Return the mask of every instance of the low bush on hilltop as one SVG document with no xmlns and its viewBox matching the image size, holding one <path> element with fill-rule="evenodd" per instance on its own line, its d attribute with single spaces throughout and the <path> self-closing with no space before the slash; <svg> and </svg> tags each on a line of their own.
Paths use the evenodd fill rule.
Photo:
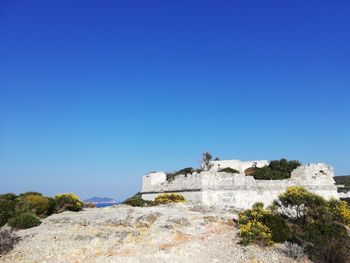
<svg viewBox="0 0 350 263">
<path fill-rule="evenodd" d="M 57 204 L 55 198 L 49 197 L 47 197 L 48 203 L 47 216 L 49 216 L 57 212 Z"/>
<path fill-rule="evenodd" d="M 257 203 L 251 208 L 253 209 L 248 209 L 241 212 L 239 214 L 240 236 L 243 244 L 248 244 L 252 242 L 257 243 L 260 245 L 269 245 L 275 242 L 282 242 L 287 241 L 290 237 L 290 231 L 287 225 L 283 219 L 280 214 L 272 212 L 270 209 L 265 209 L 263 203 Z"/>
<path fill-rule="evenodd" d="M 49 206 L 49 200 L 45 197 L 40 194 L 34 193 L 30 193 L 28 194 L 20 195 L 16 200 L 16 213 L 27 212 L 25 211 L 30 211 L 40 217 L 42 217 L 47 214 L 47 213 Z"/>
<path fill-rule="evenodd" d="M 255 179 L 266 180 L 278 180 L 290 178 L 291 174 L 292 171 L 301 165 L 302 164 L 298 161 L 294 160 L 293 161 L 289 161 L 285 159 L 280 159 L 282 160 L 275 160 L 271 161 L 269 165 L 261 168 L 255 167 L 248 168 L 245 172 L 248 175 L 252 175 Z"/>
<path fill-rule="evenodd" d="M 0 195 L 0 227 L 4 226 L 7 222 L 15 213 L 15 201 L 16 195 L 12 194 L 3 194 L 5 195 Z"/>
<path fill-rule="evenodd" d="M 23 229 L 36 226 L 40 224 L 40 219 L 44 218 L 54 213 L 61 212 L 66 210 L 79 211 L 82 209 L 82 203 L 77 196 L 70 194 L 57 195 L 56 198 L 46 197 L 40 193 L 34 192 L 27 192 L 17 195 L 11 193 L 0 195 L 0 227 L 4 226 L 6 223 L 14 229 Z"/>
<path fill-rule="evenodd" d="M 55 198 L 57 209 L 58 212 L 62 212 L 67 210 L 70 211 L 76 211 L 74 212 L 81 211 L 83 208 L 83 203 L 79 198 L 78 196 L 72 193 L 65 193 L 63 194 L 57 194 L 55 197 Z"/>
<path fill-rule="evenodd" d="M 24 212 L 22 213 L 16 214 L 16 215 L 8 220 L 8 225 L 12 227 L 14 229 L 25 229 L 33 227 L 40 225 L 40 219 L 38 216 L 31 212 Z"/>
<path fill-rule="evenodd" d="M 258 203 L 253 208 L 240 212 L 239 217 L 240 235 L 243 244 L 256 243 L 260 245 L 269 245 L 275 242 L 281 242 L 288 241 L 300 245 L 304 247 L 310 258 L 317 262 L 349 262 L 350 258 L 350 237 L 348 232 L 350 225 L 350 207 L 346 202 L 333 199 L 328 201 L 319 196 L 308 191 L 301 187 L 289 187 L 286 192 L 280 195 L 278 200 L 275 201 L 274 205 L 268 208 L 264 208 L 262 204 Z"/>
<path fill-rule="evenodd" d="M 153 206 L 155 202 L 142 199 L 141 194 L 142 193 L 136 193 L 135 195 L 129 198 L 124 201 L 123 200 L 123 204 L 132 205 L 130 206 L 138 207 Z"/>
<path fill-rule="evenodd" d="M 142 193 L 138 193 L 122 202 L 125 204 L 137 207 L 144 207 L 153 206 L 161 204 L 175 203 L 180 202 L 185 202 L 185 198 L 181 195 L 177 194 L 164 194 L 158 195 L 155 199 L 155 201 L 151 201 L 142 199 L 141 194 Z"/>
<path fill-rule="evenodd" d="M 174 179 L 175 179 L 176 176 L 180 175 L 184 175 L 191 174 L 195 172 L 200 172 L 200 170 L 192 168 L 193 167 L 189 167 L 182 169 L 178 171 L 170 173 L 167 173 L 167 180 L 170 181 Z"/>
<path fill-rule="evenodd" d="M 185 197 L 184 199 L 183 195 L 177 194 L 160 194 L 162 195 L 158 195 L 155 199 L 155 203 L 158 204 L 165 204 L 172 203 L 185 202 Z"/>
</svg>

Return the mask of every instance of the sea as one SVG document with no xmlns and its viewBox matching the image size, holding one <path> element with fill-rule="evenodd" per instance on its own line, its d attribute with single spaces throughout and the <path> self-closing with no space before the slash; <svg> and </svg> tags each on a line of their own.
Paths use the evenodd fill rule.
<svg viewBox="0 0 350 263">
<path fill-rule="evenodd" d="M 121 203 L 98 203 L 96 204 L 95 204 L 97 208 L 101 208 L 115 205 L 119 204 Z"/>
</svg>

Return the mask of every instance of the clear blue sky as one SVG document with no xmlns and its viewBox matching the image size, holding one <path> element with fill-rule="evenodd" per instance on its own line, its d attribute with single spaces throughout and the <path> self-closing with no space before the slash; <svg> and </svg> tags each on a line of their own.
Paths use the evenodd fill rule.
<svg viewBox="0 0 350 263">
<path fill-rule="evenodd" d="M 337 175 L 350 173 L 350 1 L 260 1 L 86 1 L 0 1 L 0 192 L 19 192 L 33 190 L 52 195 L 58 192 L 74 192 L 84 198 L 96 195 L 113 197 L 120 200 L 140 190 L 142 174 L 154 170 L 170 171 L 190 166 L 198 166 L 202 151 L 209 150 L 215 157 L 240 159 L 298 159 L 304 162 L 324 162 L 334 165 Z"/>
</svg>

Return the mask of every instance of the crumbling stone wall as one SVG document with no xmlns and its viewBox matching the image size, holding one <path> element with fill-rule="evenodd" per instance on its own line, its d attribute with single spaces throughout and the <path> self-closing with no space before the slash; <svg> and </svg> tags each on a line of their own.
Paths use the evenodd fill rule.
<svg viewBox="0 0 350 263">
<path fill-rule="evenodd" d="M 158 194 L 165 193 L 180 193 L 189 201 L 202 203 L 206 205 L 233 207 L 243 209 L 250 208 L 255 202 L 262 202 L 266 205 L 270 205 L 276 198 L 290 186 L 302 186 L 309 190 L 326 198 L 338 198 L 337 188 L 333 179 L 334 173 L 332 167 L 321 163 L 316 164 L 310 164 L 299 167 L 292 172 L 291 178 L 282 180 L 256 180 L 251 176 L 247 176 L 243 174 L 232 174 L 215 171 L 208 171 L 184 175 L 179 175 L 169 182 L 163 174 L 159 173 L 154 173 L 143 176 L 142 197 L 147 200 L 153 200 Z"/>
<path fill-rule="evenodd" d="M 212 171 L 218 171 L 221 169 L 228 168 L 228 167 L 236 170 L 243 174 L 245 170 L 252 167 L 256 167 L 260 168 L 269 165 L 270 162 L 267 160 L 246 161 L 236 160 L 219 160 L 217 161 L 211 161 L 210 164 L 211 168 L 209 169 Z"/>
</svg>

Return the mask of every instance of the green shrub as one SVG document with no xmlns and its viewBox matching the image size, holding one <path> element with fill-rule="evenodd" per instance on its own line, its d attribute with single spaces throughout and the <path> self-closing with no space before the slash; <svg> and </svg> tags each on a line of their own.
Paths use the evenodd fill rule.
<svg viewBox="0 0 350 263">
<path fill-rule="evenodd" d="M 301 164 L 300 162 L 296 160 L 292 160 L 290 161 L 286 159 L 282 159 L 278 160 L 274 160 L 270 162 L 269 166 L 272 170 L 281 172 L 282 173 L 288 174 L 290 175 L 293 170 L 300 166 L 301 166 Z"/>
<path fill-rule="evenodd" d="M 16 206 L 16 211 L 19 210 L 22 212 L 26 211 L 35 213 L 37 216 L 42 217 L 46 214 L 49 207 L 49 200 L 41 195 L 37 194 L 29 193 L 31 194 L 22 195 L 18 198 Z"/>
<path fill-rule="evenodd" d="M 12 218 L 17 217 L 21 214 L 27 213 L 27 212 L 36 214 L 37 216 L 41 217 L 45 216 L 49 206 L 49 202 L 47 198 L 43 197 L 40 193 L 32 192 L 27 192 L 21 194 L 17 196 L 11 193 L 0 195 L 0 226 L 2 226 L 8 222 Z"/>
<path fill-rule="evenodd" d="M 263 218 L 262 220 L 265 226 L 266 225 L 271 231 L 271 239 L 273 242 L 282 243 L 291 239 L 291 233 L 289 228 L 286 222 L 282 217 L 280 214 L 274 214 L 270 213 L 272 214 L 266 214 Z"/>
<path fill-rule="evenodd" d="M 282 211 L 289 209 L 295 209 L 297 215 L 293 216 L 285 214 L 287 223 L 289 224 L 291 230 L 292 238 L 298 242 L 306 244 L 307 251 L 310 258 L 316 262 L 349 262 L 350 238 L 345 227 L 349 227 L 350 219 L 350 208 L 346 202 L 333 199 L 326 201 L 322 197 L 312 193 L 300 187 L 289 187 L 286 192 L 280 195 L 279 199 L 276 203 Z"/>
<path fill-rule="evenodd" d="M 184 174 L 182 175 L 192 174 L 194 172 L 199 171 L 191 167 L 187 167 L 187 168 L 182 169 L 178 171 L 171 173 L 167 173 L 167 180 L 170 181 L 174 179 L 177 175 L 179 175 Z"/>
<path fill-rule="evenodd" d="M 43 218 L 57 212 L 61 212 L 65 210 L 78 211 L 82 210 L 83 204 L 75 194 L 66 194 L 58 195 L 54 198 L 44 196 L 40 193 L 36 192 L 26 192 L 16 196 L 15 194 L 9 193 L 0 195 L 0 227 L 4 226 L 7 223 L 14 228 L 22 229 L 23 228 L 28 228 L 40 224 L 40 218 Z"/>
<path fill-rule="evenodd" d="M 155 202 L 142 199 L 141 195 L 142 194 L 138 193 L 133 196 L 129 198 L 124 201 L 123 200 L 123 204 L 132 205 L 130 206 L 138 207 L 153 206 Z"/>
<path fill-rule="evenodd" d="M 296 216 L 294 218 L 290 218 L 291 220 L 294 219 L 301 221 L 300 223 L 304 223 L 308 220 L 312 220 L 317 219 L 325 213 L 326 204 L 326 200 L 322 197 L 308 191 L 302 187 L 289 187 L 286 191 L 279 196 L 279 201 L 277 205 L 288 209 L 292 209 L 296 212 Z"/>
<path fill-rule="evenodd" d="M 246 245 L 252 242 L 256 243 L 256 244 L 265 246 L 270 245 L 273 243 L 271 239 L 272 237 L 271 230 L 265 225 L 257 220 L 251 220 L 246 224 L 240 225 L 240 233 L 241 243 L 245 245 Z"/>
<path fill-rule="evenodd" d="M 220 169 L 220 172 L 230 173 L 235 174 L 236 173 L 238 174 L 241 173 L 237 170 L 229 167 L 225 167 L 227 168 Z"/>
<path fill-rule="evenodd" d="M 348 232 L 350 225 L 350 207 L 346 202 L 333 199 L 327 201 L 322 197 L 308 191 L 301 187 L 289 187 L 286 192 L 281 194 L 274 204 L 265 210 L 262 203 L 255 204 L 252 208 L 240 212 L 238 221 L 240 229 L 240 236 L 243 244 L 256 243 L 260 245 L 268 245 L 274 242 L 279 242 L 290 241 L 301 245 L 306 248 L 306 251 L 311 259 L 316 262 L 325 263 L 331 262 L 342 263 L 350 262 L 350 236 Z"/>
<path fill-rule="evenodd" d="M 47 197 L 48 203 L 48 207 L 46 215 L 49 216 L 57 212 L 57 204 L 55 198 L 49 197 Z"/>
<path fill-rule="evenodd" d="M 79 198 L 78 196 L 72 193 L 67 193 L 63 194 L 58 194 L 55 196 L 55 200 L 57 205 L 57 211 L 60 212 L 67 211 L 65 210 L 72 211 L 76 211 L 74 212 L 81 211 L 83 208 L 83 203 Z"/>
<path fill-rule="evenodd" d="M 155 203 L 158 204 L 165 204 L 172 203 L 185 202 L 185 198 L 182 195 L 178 194 L 160 194 L 162 195 L 158 195 L 155 199 Z"/>
<path fill-rule="evenodd" d="M 301 165 L 302 164 L 298 161 L 294 160 L 293 161 L 289 161 L 285 159 L 280 159 L 282 160 L 275 160 L 271 161 L 269 165 L 261 168 L 253 167 L 246 170 L 248 170 L 250 175 L 253 175 L 254 179 L 267 180 L 278 180 L 290 178 L 291 174 L 292 171 Z"/>
<path fill-rule="evenodd" d="M 342 192 L 346 193 L 346 192 L 350 191 L 350 175 L 346 175 L 348 176 L 335 176 L 334 179 L 336 183 L 336 185 L 341 185 L 339 186 L 338 187 L 338 192 Z"/>
<path fill-rule="evenodd" d="M 340 201 L 335 199 L 331 199 L 328 203 L 328 208 L 334 219 L 336 221 L 339 223 L 346 225 L 348 227 L 350 227 L 350 207 L 348 203 L 344 201 Z"/>
<path fill-rule="evenodd" d="M 348 197 L 346 198 L 340 198 L 340 200 L 344 201 L 349 204 L 347 205 L 350 205 L 350 198 Z"/>
<path fill-rule="evenodd" d="M 264 205 L 261 203 L 257 203 L 253 205 L 252 209 L 248 209 L 240 212 L 239 215 L 239 219 L 240 235 L 243 244 L 247 244 L 251 242 L 256 243 L 260 245 L 268 245 L 274 242 L 284 242 L 290 238 L 290 233 L 289 229 L 287 225 L 283 219 L 279 214 L 274 214 L 270 209 L 264 209 Z"/>
<path fill-rule="evenodd" d="M 0 227 L 4 226 L 8 221 L 15 213 L 15 203 L 14 201 L 0 198 Z"/>
<path fill-rule="evenodd" d="M 239 219 L 238 221 L 240 225 L 243 225 L 249 223 L 249 221 L 258 221 L 262 222 L 265 216 L 271 214 L 271 211 L 267 209 L 264 209 L 264 204 L 259 202 L 253 205 L 252 209 L 250 209 L 244 210 L 239 213 Z"/>
<path fill-rule="evenodd" d="M 33 227 L 40 225 L 40 219 L 33 213 L 29 212 L 25 212 L 25 213 L 16 214 L 15 216 L 8 220 L 8 225 L 15 229 L 25 229 Z"/>
<path fill-rule="evenodd" d="M 0 195 L 0 227 L 4 226 L 7 222 L 15 213 L 15 200 L 17 197 L 15 194 L 11 193 L 8 193 Z"/>
<path fill-rule="evenodd" d="M 339 224 L 319 222 L 312 223 L 307 224 L 301 228 L 303 230 L 299 232 L 302 233 L 299 237 L 307 244 L 306 248 L 309 255 L 312 260 L 316 262 L 320 262 L 329 263 L 327 262 L 345 263 L 350 262 L 350 239 L 348 234 L 345 228 Z"/>
<path fill-rule="evenodd" d="M 5 193 L 7 194 L 2 194 L 0 195 L 0 199 L 5 200 L 11 201 L 15 201 L 15 200 L 17 197 L 18 196 L 12 193 Z"/>
<path fill-rule="evenodd" d="M 20 194 L 19 197 L 24 197 L 30 195 L 34 195 L 43 196 L 41 193 L 33 191 L 28 191 L 30 192 L 25 192 Z"/>
<path fill-rule="evenodd" d="M 44 196 L 40 193 L 36 192 L 26 192 L 16 196 L 15 194 L 9 193 L 0 195 L 0 227 L 7 223 L 11 224 L 14 228 L 26 228 L 30 226 L 35 226 L 40 223 L 39 218 L 43 218 L 59 211 L 60 212 L 67 210 L 76 211 L 82 210 L 83 204 L 75 194 L 64 194 L 58 195 L 54 198 Z"/>
</svg>

